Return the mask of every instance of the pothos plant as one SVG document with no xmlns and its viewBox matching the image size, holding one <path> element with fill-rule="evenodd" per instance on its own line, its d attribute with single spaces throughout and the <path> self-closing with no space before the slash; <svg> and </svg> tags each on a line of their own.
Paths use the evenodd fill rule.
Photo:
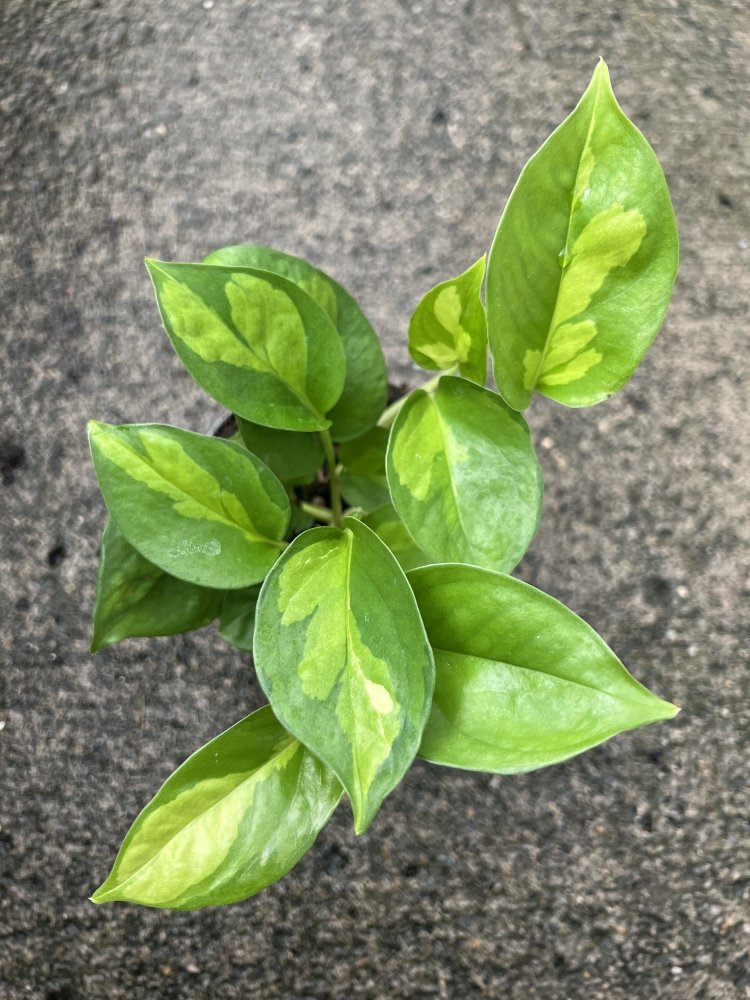
<svg viewBox="0 0 750 1000">
<path fill-rule="evenodd" d="M 166 332 L 192 378 L 236 418 L 236 433 L 229 440 L 158 424 L 89 425 L 93 463 L 110 516 L 101 545 L 92 650 L 131 636 L 172 635 L 217 622 L 222 637 L 249 654 L 269 703 L 194 752 L 163 785 L 129 830 L 108 878 L 91 898 L 181 909 L 238 901 L 287 874 L 308 849 L 346 793 L 357 833 L 367 830 L 382 803 L 418 757 L 442 765 L 510 775 L 562 761 L 624 730 L 673 716 L 677 709 L 640 685 L 590 626 L 551 597 L 509 575 L 538 529 L 543 480 L 523 412 L 535 391 L 574 408 L 599 404 L 627 383 L 660 327 L 677 273 L 678 242 L 667 186 L 655 153 L 615 102 L 606 66 L 600 62 L 578 106 L 529 161 L 511 194 L 487 258 L 430 290 L 418 304 L 408 330 L 413 361 L 438 376 L 386 408 L 386 369 L 377 337 L 353 298 L 327 274 L 296 257 L 260 246 L 230 246 L 195 264 L 146 260 Z M 486 387 L 488 341 L 497 391 Z"/>
</svg>

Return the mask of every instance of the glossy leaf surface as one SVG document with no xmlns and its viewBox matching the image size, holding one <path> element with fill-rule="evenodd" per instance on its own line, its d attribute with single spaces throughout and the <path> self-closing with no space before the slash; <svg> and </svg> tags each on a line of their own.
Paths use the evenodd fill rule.
<svg viewBox="0 0 750 1000">
<path fill-rule="evenodd" d="M 265 427 L 238 417 L 238 425 L 242 441 L 248 449 L 265 463 L 284 484 L 295 485 L 311 482 L 324 460 L 324 452 L 319 433 L 298 432 Z"/>
<path fill-rule="evenodd" d="M 127 901 L 149 906 L 183 910 L 235 902 L 253 895 L 285 875 L 306 853 L 338 804 L 343 790 L 335 777 L 277 722 L 269 706 L 255 712 L 201 748 L 177 769 L 137 818 L 125 839 L 108 878 L 92 897 L 93 902 Z"/>
<path fill-rule="evenodd" d="M 221 608 L 219 627 L 219 632 L 225 639 L 237 648 L 252 654 L 256 606 L 260 589 L 260 585 L 237 590 L 229 590 L 224 593 Z"/>
<path fill-rule="evenodd" d="M 210 395 L 239 416 L 266 426 L 310 432 L 327 428 L 331 424 L 326 414 L 340 398 L 344 383 L 345 363 L 340 337 L 327 314 L 314 299 L 291 280 L 264 270 L 199 264 L 168 263 L 148 259 L 147 266 L 153 282 L 166 332 L 189 373 Z"/>
<path fill-rule="evenodd" d="M 102 538 L 93 621 L 91 652 L 96 652 L 109 645 L 129 637 L 150 637 L 171 635 L 200 628 L 211 622 L 221 611 L 223 596 L 221 591 L 198 586 L 171 576 L 143 557 L 125 539 L 113 521 L 109 518 Z"/>
<path fill-rule="evenodd" d="M 411 536 L 432 561 L 471 563 L 506 572 L 518 562 L 533 538 L 539 521 L 542 496 L 542 479 L 526 423 L 520 415 L 508 407 L 498 395 L 464 379 L 444 376 L 432 396 L 419 389 L 410 395 L 393 424 L 387 458 L 387 474 L 394 506 Z"/>
<path fill-rule="evenodd" d="M 266 466 L 242 447 L 231 442 L 162 425 L 125 425 L 118 427 L 90 421 L 89 434 L 93 462 L 104 499 L 121 533 L 144 557 L 175 577 L 203 586 L 229 590 L 261 582 L 283 548 L 282 540 L 290 520 L 289 498 L 280 482 Z"/>
<path fill-rule="evenodd" d="M 342 445 L 339 451 L 339 461 L 343 467 L 340 476 L 341 487 L 343 495 L 349 505 L 371 510 L 390 502 L 390 496 L 385 469 L 385 458 L 389 434 L 387 430 L 381 427 L 373 427 L 364 435 Z"/>
<path fill-rule="evenodd" d="M 419 753 L 430 761 L 455 767 L 501 773 L 526 771 L 555 763 L 594 746 L 621 731 L 674 716 L 678 710 L 639 684 L 589 625 L 553 598 L 518 580 L 475 567 L 455 565 L 426 566 L 409 574 L 436 659 L 436 682 L 432 708 Z"/>
<path fill-rule="evenodd" d="M 323 528 L 308 531 L 294 541 L 266 579 L 258 605 L 254 652 L 257 675 L 280 721 L 337 774 L 351 799 L 357 833 L 365 831 L 384 798 L 398 784 L 414 758 L 428 713 L 433 685 L 433 661 L 414 597 L 394 556 L 372 531 L 354 518 L 345 518 L 345 529 Z"/>
<path fill-rule="evenodd" d="M 296 283 L 321 306 L 337 329 L 342 341 L 346 364 L 345 384 L 340 398 L 329 414 L 332 435 L 335 440 L 346 440 L 358 436 L 375 424 L 386 403 L 387 381 L 385 362 L 377 336 L 354 299 L 328 275 L 299 258 L 263 246 L 239 245 L 217 250 L 206 258 L 206 262 L 264 269 L 283 276 Z"/>
<path fill-rule="evenodd" d="M 374 510 L 362 518 L 363 522 L 381 538 L 395 556 L 404 571 L 424 565 L 431 561 L 418 547 L 409 534 L 392 504 L 389 503 Z"/>
<path fill-rule="evenodd" d="M 485 383 L 487 371 L 487 320 L 480 294 L 485 270 L 485 258 L 483 257 L 459 277 L 440 283 L 422 298 L 411 319 L 409 329 L 409 351 L 414 361 L 423 368 L 434 371 L 451 369 L 457 366 L 462 376 L 481 384 Z"/>
<path fill-rule="evenodd" d="M 671 293 L 679 261 L 676 225 L 663 172 L 651 147 L 616 104 L 605 63 L 600 62 L 578 106 L 526 165 L 507 204 L 489 255 L 486 298 L 495 379 L 504 397 L 516 410 L 526 408 L 534 389 L 571 407 L 592 405 L 613 394 L 625 384 L 642 359 L 660 327 Z"/>
</svg>

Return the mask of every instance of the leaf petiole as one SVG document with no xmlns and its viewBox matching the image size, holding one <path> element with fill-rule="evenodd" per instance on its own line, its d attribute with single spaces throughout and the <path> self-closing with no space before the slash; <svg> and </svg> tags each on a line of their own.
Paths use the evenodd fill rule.
<svg viewBox="0 0 750 1000">
<path fill-rule="evenodd" d="M 384 410 L 379 420 L 377 426 L 388 429 L 392 426 L 397 416 L 408 397 L 410 393 L 407 393 L 389 406 Z M 441 378 L 445 375 L 455 375 L 458 371 L 458 365 L 441 372 L 418 387 L 430 395 L 435 391 Z"/>
<path fill-rule="evenodd" d="M 319 521 L 329 524 L 333 523 L 334 517 L 334 513 L 332 509 L 304 501 L 300 501 L 299 504 L 300 509 L 314 518 Z"/>
<path fill-rule="evenodd" d="M 331 498 L 332 522 L 334 526 L 341 528 L 343 524 L 343 510 L 342 499 L 335 455 L 332 439 L 329 430 L 323 430 L 319 432 L 323 444 L 328 472 Z"/>
</svg>

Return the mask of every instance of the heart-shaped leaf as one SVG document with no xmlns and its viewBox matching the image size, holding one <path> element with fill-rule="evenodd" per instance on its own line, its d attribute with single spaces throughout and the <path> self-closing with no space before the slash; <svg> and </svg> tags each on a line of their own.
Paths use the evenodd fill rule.
<svg viewBox="0 0 750 1000">
<path fill-rule="evenodd" d="M 670 298 L 678 265 L 678 243 L 675 220 L 662 168 L 647 141 L 621 111 L 612 92 L 607 67 L 602 60 L 578 106 L 527 163 L 507 203 L 489 257 L 486 294 L 490 344 L 494 360 L 494 379 L 508 402 L 519 411 L 527 406 L 534 389 L 569 406 L 591 406 L 620 390 L 638 366 L 659 329 Z"/>
<path fill-rule="evenodd" d="M 518 580 L 472 566 L 437 565 L 414 570 L 409 575 L 436 659 L 436 683 L 432 709 L 423 737 L 419 755 L 438 764 L 505 774 L 526 771 L 556 763 L 598 744 L 621 731 L 675 716 L 678 708 L 658 698 L 637 682 L 589 625 L 553 598 Z"/>
<path fill-rule="evenodd" d="M 541 510 L 542 480 L 526 423 L 520 415 L 508 407 L 498 395 L 462 378 L 442 376 L 433 395 L 419 389 L 408 397 L 392 428 L 387 458 L 388 480 L 394 506 L 410 535 L 433 562 L 469 562 L 502 571 L 510 571 L 525 552 L 537 529 Z"/>
<path fill-rule="evenodd" d="M 432 371 L 458 368 L 462 376 L 481 384 L 485 383 L 487 371 L 487 324 L 485 311 L 480 295 L 485 269 L 484 256 L 458 277 L 442 282 L 427 293 L 419 303 L 411 319 L 409 329 L 409 351 L 414 361 L 423 368 Z"/>
<path fill-rule="evenodd" d="M 238 444 L 162 425 L 125 425 L 117 427 L 94 421 L 89 422 L 89 438 L 94 465 L 104 499 L 121 533 L 144 557 L 172 575 L 202 586 L 226 589 L 245 587 L 262 581 L 284 547 L 282 540 L 289 524 L 290 506 L 285 489 L 273 474 L 261 461 Z"/>
<path fill-rule="evenodd" d="M 367 829 L 384 798 L 398 783 L 414 759 L 430 704 L 433 682 L 433 661 L 414 598 L 395 557 L 372 531 L 354 518 L 346 518 L 344 530 L 326 527 L 306 532 L 295 540 L 266 579 L 258 604 L 254 651 L 257 675 L 278 717 L 288 729 L 337 774 L 351 799 L 357 833 Z"/>
<path fill-rule="evenodd" d="M 341 338 L 346 362 L 346 376 L 343 390 L 338 401 L 328 414 L 331 424 L 331 435 L 337 442 L 359 436 L 375 424 L 387 401 L 387 380 L 385 363 L 378 338 L 356 302 L 342 287 L 326 274 L 299 258 L 263 246 L 239 245 L 218 249 L 204 260 L 209 263 L 264 269 L 283 276 L 296 283 L 322 307 L 336 327 Z"/>
<path fill-rule="evenodd" d="M 146 559 L 126 541 L 113 520 L 109 519 L 102 537 L 93 622 L 91 652 L 96 652 L 111 644 L 130 637 L 144 637 L 165 636 L 198 629 L 210 623 L 220 612 L 224 596 L 221 591 L 191 584 L 171 576 Z"/>
<path fill-rule="evenodd" d="M 172 775 L 136 819 L 124 841 L 108 878 L 92 897 L 93 902 L 127 901 L 154 907 L 185 910 L 234 902 L 247 898 L 285 875 L 309 849 L 339 802 L 343 790 L 337 779 L 277 722 L 269 706 L 250 715 L 194 753 Z"/>
<path fill-rule="evenodd" d="M 381 427 L 373 427 L 360 437 L 344 443 L 339 450 L 339 460 L 342 466 L 340 477 L 341 489 L 344 497 L 349 504 L 371 510 L 390 502 L 390 498 L 385 469 L 385 458 L 389 435 L 389 431 Z"/>
<path fill-rule="evenodd" d="M 404 572 L 431 562 L 429 558 L 420 550 L 409 534 L 392 504 L 389 503 L 374 510 L 362 518 L 363 522 L 377 534 L 395 556 Z"/>
<path fill-rule="evenodd" d="M 238 425 L 242 441 L 248 449 L 259 458 L 272 470 L 282 483 L 289 485 L 297 485 L 311 482 L 324 460 L 324 450 L 319 433 L 298 432 L 266 427 L 238 417 Z"/>
<path fill-rule="evenodd" d="M 244 418 L 266 426 L 299 431 L 313 431 L 327 428 L 331 421 L 325 416 L 341 396 L 345 374 L 345 361 L 341 341 L 332 322 L 318 303 L 295 283 L 279 275 L 259 269 L 147 260 L 164 326 L 179 357 L 196 382 L 216 400 Z"/>
<path fill-rule="evenodd" d="M 223 597 L 219 626 L 219 632 L 224 638 L 238 649 L 252 653 L 257 600 L 260 592 L 260 585 L 252 587 L 226 591 Z"/>
</svg>

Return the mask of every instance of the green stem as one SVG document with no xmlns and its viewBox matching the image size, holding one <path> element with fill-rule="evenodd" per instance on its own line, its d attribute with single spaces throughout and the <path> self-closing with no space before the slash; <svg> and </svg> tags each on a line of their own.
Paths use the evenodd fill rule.
<svg viewBox="0 0 750 1000">
<path fill-rule="evenodd" d="M 330 524 L 334 521 L 334 513 L 330 508 L 321 506 L 303 501 L 299 501 L 299 505 L 300 509 L 319 521 Z"/>
<path fill-rule="evenodd" d="M 387 429 L 391 427 L 410 393 L 407 393 L 384 410 L 378 422 L 378 426 Z M 418 388 L 430 394 L 437 388 L 440 378 L 444 375 L 452 375 L 457 373 L 457 366 L 448 370 L 439 372 L 438 374 L 421 385 Z"/>
<path fill-rule="evenodd" d="M 329 431 L 327 429 L 320 432 L 321 439 L 323 444 L 329 477 L 332 513 L 332 523 L 337 527 L 343 527 L 343 512 L 342 499 L 333 444 Z"/>
</svg>

